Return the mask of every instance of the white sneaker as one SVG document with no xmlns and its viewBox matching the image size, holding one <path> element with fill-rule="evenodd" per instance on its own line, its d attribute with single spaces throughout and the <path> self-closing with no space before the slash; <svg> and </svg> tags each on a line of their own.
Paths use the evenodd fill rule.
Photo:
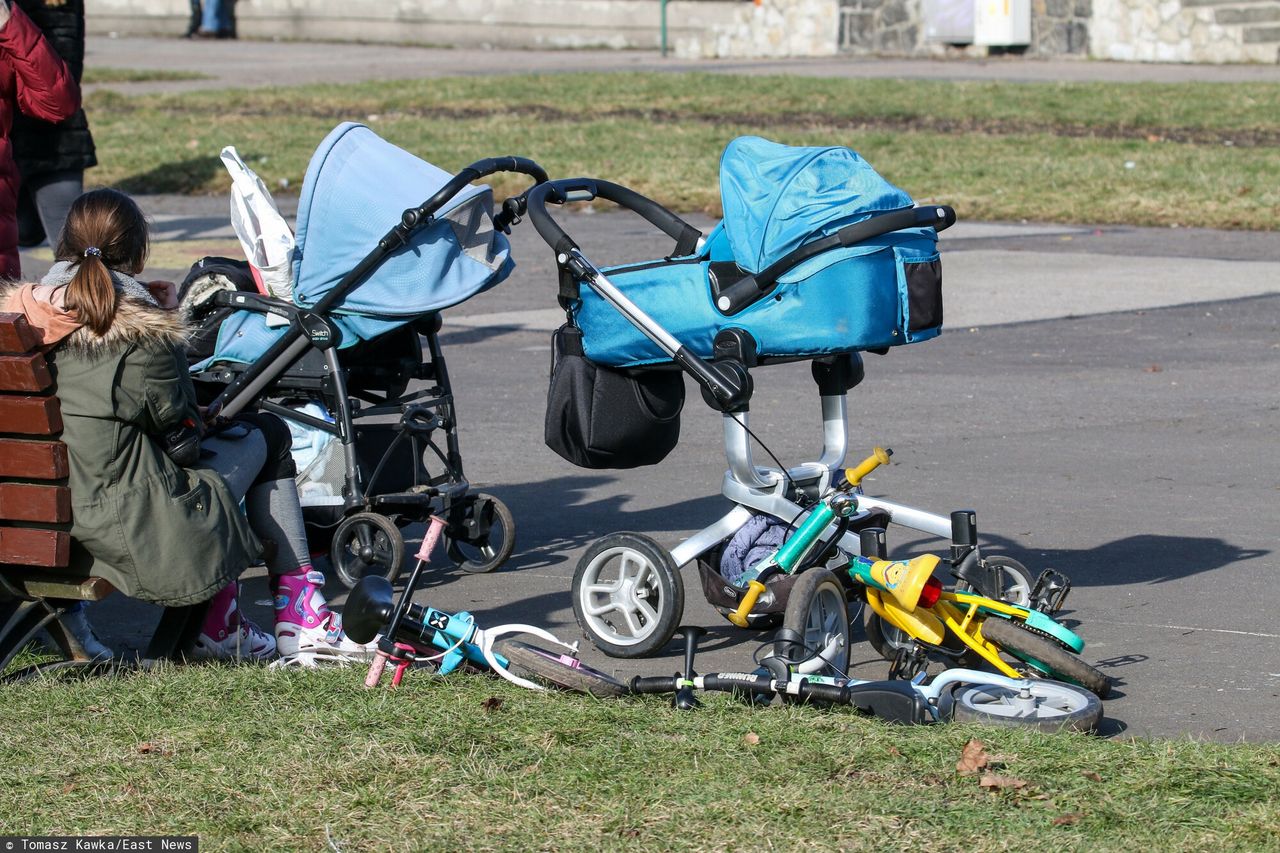
<svg viewBox="0 0 1280 853">
<path fill-rule="evenodd" d="M 217 638 L 201 632 L 189 653 L 189 657 L 196 660 L 260 661 L 273 657 L 276 653 L 276 642 L 274 638 L 251 621 L 240 619 L 237 626 L 218 633 Z"/>
<path fill-rule="evenodd" d="M 79 602 L 61 616 L 61 623 L 68 633 L 73 636 L 91 661 L 102 661 L 109 660 L 114 656 L 112 650 L 100 641 L 88 620 L 85 612 L 86 608 L 83 602 Z"/>
</svg>

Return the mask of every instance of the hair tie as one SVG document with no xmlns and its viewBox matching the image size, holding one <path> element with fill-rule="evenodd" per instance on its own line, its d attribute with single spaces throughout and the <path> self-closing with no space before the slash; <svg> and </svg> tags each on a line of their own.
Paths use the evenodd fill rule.
<svg viewBox="0 0 1280 853">
<path fill-rule="evenodd" d="M 101 258 L 101 252 L 99 248 L 91 246 L 85 249 L 83 253 L 83 257 L 96 257 Z"/>
</svg>

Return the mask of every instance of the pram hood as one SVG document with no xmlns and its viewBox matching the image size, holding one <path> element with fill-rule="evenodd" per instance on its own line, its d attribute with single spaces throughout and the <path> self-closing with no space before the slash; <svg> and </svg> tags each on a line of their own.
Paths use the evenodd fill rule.
<svg viewBox="0 0 1280 853">
<path fill-rule="evenodd" d="M 454 176 L 386 141 L 364 125 L 347 121 L 333 130 L 320 145 L 308 165 L 299 200 L 296 228 L 298 251 L 294 259 L 295 303 L 304 306 L 314 305 L 379 243 L 404 210 L 421 205 Z M 465 187 L 436 213 L 434 222 L 418 231 L 406 245 L 391 255 L 334 310 L 341 314 L 391 318 L 420 315 L 452 306 L 500 282 L 512 269 L 507 238 L 492 227 L 492 191 L 485 185 Z"/>
<path fill-rule="evenodd" d="M 791 147 L 749 135 L 731 140 L 720 160 L 720 179 L 725 231 L 735 262 L 748 272 L 757 273 L 806 242 L 881 212 L 913 207 L 909 195 L 887 181 L 853 150 L 841 147 Z"/>
</svg>

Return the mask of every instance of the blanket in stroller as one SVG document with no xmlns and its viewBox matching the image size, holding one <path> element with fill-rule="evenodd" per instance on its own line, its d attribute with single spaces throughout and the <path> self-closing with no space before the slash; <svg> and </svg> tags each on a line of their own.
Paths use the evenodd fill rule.
<svg viewBox="0 0 1280 853">
<path fill-rule="evenodd" d="M 720 163 L 720 185 L 724 217 L 694 255 L 603 269 L 609 280 L 659 324 L 702 358 L 710 358 L 716 333 L 726 327 L 744 328 L 756 338 L 761 357 L 798 358 L 889 347 L 936 337 L 942 325 L 941 270 L 933 228 L 904 229 L 814 256 L 782 274 L 772 294 L 728 317 L 715 307 L 715 277 L 730 272 L 758 273 L 799 247 L 877 214 L 912 207 L 912 198 L 882 177 L 854 151 L 841 147 L 790 147 L 755 137 L 741 137 L 730 142 Z M 661 349 L 595 292 L 583 287 L 575 316 L 584 333 L 584 352 L 596 363 L 617 367 L 636 367 L 668 361 Z"/>
<path fill-rule="evenodd" d="M 421 205 L 454 176 L 386 141 L 364 125 L 346 121 L 333 130 L 319 146 L 309 164 L 300 193 L 296 226 L 297 250 L 293 261 L 294 302 L 303 307 L 315 306 L 358 263 L 399 220 L 402 211 Z M 465 188 L 435 214 L 434 222 L 416 232 L 407 244 L 389 256 L 331 312 L 342 333 L 342 347 L 376 337 L 421 316 L 453 306 L 503 281 L 513 268 L 507 238 L 492 226 L 492 190 L 482 184 Z M 222 321 L 213 356 L 192 366 L 193 373 L 216 361 L 251 363 L 284 333 L 281 327 L 268 327 L 263 314 L 241 311 Z"/>
</svg>

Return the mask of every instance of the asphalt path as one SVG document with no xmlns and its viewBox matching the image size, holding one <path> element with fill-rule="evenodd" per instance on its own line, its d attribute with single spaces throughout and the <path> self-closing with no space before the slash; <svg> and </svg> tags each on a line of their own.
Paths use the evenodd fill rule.
<svg viewBox="0 0 1280 853">
<path fill-rule="evenodd" d="M 867 491 L 935 512 L 975 508 L 985 550 L 1014 556 L 1035 569 L 1054 567 L 1074 580 L 1066 617 L 1089 642 L 1084 656 L 1118 681 L 1117 696 L 1106 703 L 1109 734 L 1268 740 L 1280 739 L 1280 630 L 1269 620 L 1280 504 L 1275 445 L 1280 423 L 1276 376 L 1280 363 L 1280 243 L 1271 235 L 1174 229 L 962 223 L 942 236 L 949 328 L 939 339 L 867 358 L 867 378 L 850 396 L 850 459 L 879 443 L 895 449 L 894 464 L 868 479 Z M 543 625 L 569 639 L 581 638 L 569 603 L 570 580 L 579 558 L 597 537 L 620 531 L 642 532 L 669 548 L 720 516 L 729 505 L 718 493 L 724 467 L 719 416 L 703 405 L 691 384 L 679 447 L 659 466 L 623 472 L 580 470 L 561 460 L 541 443 L 551 329 L 558 323 L 552 255 L 526 223 L 512 237 L 517 270 L 504 284 L 447 312 L 442 339 L 455 387 L 466 470 L 472 481 L 508 502 L 518 523 L 518 547 L 512 560 L 495 574 L 474 576 L 434 563 L 417 598 L 443 610 L 468 609 L 485 625 L 516 621 Z M 816 391 L 803 364 L 757 370 L 752 427 L 787 465 L 815 457 L 821 438 Z M 599 263 L 661 257 L 670 247 L 638 218 L 610 213 L 569 215 L 564 226 Z M 159 240 L 199 251 L 229 244 L 223 199 L 144 198 Z M 710 629 L 700 660 L 703 669 L 742 669 L 765 636 L 733 628 L 703 601 L 695 568 L 685 568 L 685 622 Z M 158 611 L 117 596 L 90 611 L 109 641 L 140 648 Z M 653 660 L 613 660 L 583 642 L 585 660 L 618 676 L 675 671 L 678 641 Z M 897 557 L 945 548 L 946 543 L 894 528 L 889 541 Z M 246 601 L 265 625 L 270 623 L 265 581 L 258 569 L 247 576 Z M 887 668 L 857 635 L 855 674 L 882 678 Z M 27 255 L 28 274 L 38 273 L 48 254 Z"/>
</svg>

